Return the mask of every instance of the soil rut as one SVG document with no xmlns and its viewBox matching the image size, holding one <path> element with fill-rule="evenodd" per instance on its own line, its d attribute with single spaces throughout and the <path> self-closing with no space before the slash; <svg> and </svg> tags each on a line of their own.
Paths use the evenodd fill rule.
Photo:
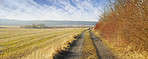
<svg viewBox="0 0 148 59">
<path fill-rule="evenodd" d="M 91 39 L 93 40 L 94 44 L 97 49 L 97 51 L 99 59 L 115 59 L 112 52 L 109 52 L 111 51 L 107 48 L 108 47 L 103 44 L 101 39 L 100 39 L 96 36 L 95 35 L 91 30 L 91 28 L 89 32 L 90 32 Z"/>
<path fill-rule="evenodd" d="M 82 48 L 85 37 L 83 36 L 85 36 L 85 32 L 86 30 L 82 32 L 81 37 L 81 38 L 76 41 L 72 46 L 69 51 L 68 55 L 67 56 L 66 55 L 64 59 L 80 59 L 82 54 Z"/>
</svg>

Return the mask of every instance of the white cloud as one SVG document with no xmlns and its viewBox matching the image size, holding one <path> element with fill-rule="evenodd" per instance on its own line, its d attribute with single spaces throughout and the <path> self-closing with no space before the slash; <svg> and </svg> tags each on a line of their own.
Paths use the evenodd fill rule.
<svg viewBox="0 0 148 59">
<path fill-rule="evenodd" d="M 72 0 L 73 2 L 76 6 L 71 5 L 69 0 L 53 0 L 55 1 L 50 0 L 50 2 L 54 3 L 55 5 L 54 5 L 49 6 L 45 4 L 44 5 L 40 5 L 35 2 L 36 1 L 30 0 L 0 0 L 0 19 L 10 19 L 27 20 L 68 20 L 79 21 L 79 20 L 83 21 L 87 20 L 87 21 L 91 20 L 89 21 L 96 21 L 98 17 L 99 14 L 100 16 L 98 9 L 99 7 L 93 5 L 94 2 L 92 2 L 89 0 L 83 0 L 85 1 L 77 0 Z M 61 7 L 62 8 L 59 8 L 56 6 L 57 5 Z"/>
</svg>

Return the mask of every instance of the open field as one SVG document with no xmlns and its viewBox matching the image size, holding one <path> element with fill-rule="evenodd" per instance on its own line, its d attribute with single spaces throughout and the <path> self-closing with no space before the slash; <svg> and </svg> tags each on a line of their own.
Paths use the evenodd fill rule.
<svg viewBox="0 0 148 59">
<path fill-rule="evenodd" d="M 66 28 L 62 29 L 64 28 L 56 29 L 7 29 L 1 28 L 0 31 L 0 59 L 10 59 L 14 58 L 19 59 L 26 59 L 30 58 L 35 59 L 48 59 L 53 57 L 54 55 L 55 54 L 61 51 L 63 48 L 64 47 L 68 46 L 68 43 L 70 43 L 74 40 L 76 39 L 72 38 L 77 34 L 81 33 L 85 28 L 81 29 L 83 28 Z"/>
</svg>

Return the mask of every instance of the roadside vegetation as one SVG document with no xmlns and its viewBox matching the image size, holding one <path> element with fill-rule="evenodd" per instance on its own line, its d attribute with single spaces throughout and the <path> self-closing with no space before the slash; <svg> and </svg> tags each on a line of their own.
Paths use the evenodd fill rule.
<svg viewBox="0 0 148 59">
<path fill-rule="evenodd" d="M 95 29 L 95 30 L 102 39 L 105 44 L 116 54 L 117 58 L 124 59 L 147 59 L 148 57 L 148 0 L 115 0 L 115 2 L 110 2 L 108 5 L 110 6 L 106 6 L 109 8 L 104 9 L 104 13 L 100 16 L 99 22 L 96 24 Z"/>
<path fill-rule="evenodd" d="M 94 45 L 93 41 L 92 41 L 88 30 L 87 32 L 86 30 L 85 35 L 85 40 L 83 44 L 82 51 L 82 59 L 98 59 L 96 47 Z"/>
<path fill-rule="evenodd" d="M 17 59 L 48 59 L 53 58 L 54 55 L 59 52 L 63 49 L 64 49 L 64 47 L 68 46 L 68 43 L 70 43 L 74 40 L 76 40 L 73 37 L 78 34 L 80 33 L 84 30 L 86 29 L 82 28 L 66 28 L 62 29 L 64 28 L 57 29 L 59 28 L 55 29 L 17 29 L 19 28 L 15 29 L 9 29 L 1 28 L 0 31 L 0 59 L 14 59 L 12 58 Z"/>
</svg>

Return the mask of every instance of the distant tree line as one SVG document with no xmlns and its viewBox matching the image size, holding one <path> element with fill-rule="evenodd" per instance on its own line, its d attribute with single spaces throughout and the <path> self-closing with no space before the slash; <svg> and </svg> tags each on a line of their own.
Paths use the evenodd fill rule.
<svg viewBox="0 0 148 59">
<path fill-rule="evenodd" d="M 48 27 L 44 24 L 31 24 L 33 25 L 29 25 L 21 26 L 21 28 L 30 28 L 43 29 Z"/>
</svg>

